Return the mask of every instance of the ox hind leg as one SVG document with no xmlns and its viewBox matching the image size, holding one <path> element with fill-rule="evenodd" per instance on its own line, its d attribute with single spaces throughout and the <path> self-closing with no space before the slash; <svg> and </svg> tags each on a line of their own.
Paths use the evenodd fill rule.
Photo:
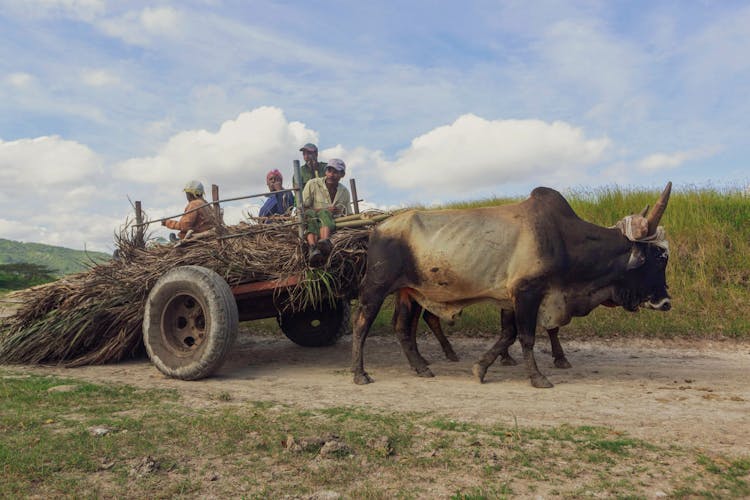
<svg viewBox="0 0 750 500">
<path fill-rule="evenodd" d="M 440 344 L 445 356 L 448 360 L 458 362 L 459 358 L 453 349 L 451 344 L 443 332 L 441 322 L 438 316 L 425 309 L 415 301 L 412 301 L 411 306 L 413 310 L 409 327 L 410 335 L 410 342 L 419 357 L 423 360 L 426 365 L 430 365 L 430 361 L 423 357 L 418 351 L 417 338 L 418 323 L 420 314 L 422 311 L 422 318 L 428 326 L 433 334 Z M 395 307 L 394 314 L 392 320 L 392 325 L 395 332 L 399 316 L 399 304 L 397 300 Z"/>
<path fill-rule="evenodd" d="M 478 382 L 482 383 L 488 369 L 495 361 L 499 355 L 503 355 L 503 364 L 515 364 L 515 360 L 508 355 L 508 347 L 517 339 L 516 331 L 515 318 L 512 311 L 501 309 L 501 335 L 499 340 L 475 362 L 472 368 L 473 375 Z M 510 359 L 511 363 L 507 363 L 505 359 Z"/>
<path fill-rule="evenodd" d="M 428 363 L 421 355 L 418 351 L 416 340 L 416 332 L 418 320 L 423 308 L 410 297 L 407 291 L 400 289 L 397 293 L 395 324 L 396 333 L 403 351 L 410 365 L 416 372 L 418 376 L 425 377 L 433 377 L 434 375 L 428 367 Z"/>
<path fill-rule="evenodd" d="M 442 329 L 441 323 L 439 318 L 431 312 L 424 310 L 422 317 L 429 327 L 440 344 L 446 358 L 451 361 L 457 362 L 459 359 L 445 335 Z M 416 333 L 416 324 L 415 326 L 415 335 Z"/>
<path fill-rule="evenodd" d="M 505 310 L 500 313 L 513 318 L 513 319 L 503 322 L 502 326 L 503 330 L 503 335 L 512 335 L 513 339 L 510 343 L 503 343 L 506 347 L 499 352 L 500 364 L 504 366 L 514 366 L 518 364 L 516 360 L 509 354 L 508 347 L 515 341 L 517 334 L 515 327 L 515 319 L 512 311 Z M 559 327 L 546 330 L 548 335 L 552 352 L 555 368 L 568 369 L 572 367 L 566 357 L 558 337 Z"/>
<path fill-rule="evenodd" d="M 566 357 L 558 337 L 559 328 L 557 327 L 547 331 L 549 338 L 554 360 L 554 366 L 561 369 L 568 369 L 572 367 Z"/>
<path fill-rule="evenodd" d="M 431 363 L 419 353 L 417 344 L 416 342 L 419 313 L 422 309 L 420 305 L 416 301 L 412 301 L 411 306 L 414 310 L 414 314 L 408 313 L 412 315 L 409 322 L 409 333 L 410 331 L 409 340 L 413 349 L 427 366 Z M 401 309 L 398 296 L 394 302 L 394 311 L 391 323 L 394 332 L 397 332 L 399 319 L 401 315 Z"/>
</svg>

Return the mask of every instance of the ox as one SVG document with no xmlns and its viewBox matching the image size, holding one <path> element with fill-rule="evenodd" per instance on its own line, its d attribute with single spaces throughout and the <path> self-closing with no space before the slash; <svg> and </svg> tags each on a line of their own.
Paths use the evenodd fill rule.
<svg viewBox="0 0 750 500">
<path fill-rule="evenodd" d="M 665 311 L 671 307 L 665 273 L 668 257 L 668 245 L 658 224 L 668 203 L 671 187 L 669 182 L 652 210 L 648 212 L 646 237 L 633 242 L 622 229 L 601 227 L 580 219 L 558 191 L 542 187 L 534 189 L 528 199 L 516 204 L 468 209 L 404 212 L 385 221 L 374 230 L 370 238 L 367 269 L 360 288 L 360 306 L 355 322 L 352 345 L 354 383 L 361 384 L 373 382 L 364 369 L 363 347 L 370 328 L 386 296 L 396 291 L 399 310 L 396 325 L 399 342 L 411 366 L 421 375 L 430 372 L 412 341 L 413 301 L 442 319 L 451 320 L 465 307 L 483 301 L 495 301 L 503 310 L 503 332 L 501 338 L 474 366 L 474 374 L 481 382 L 489 365 L 518 337 L 521 343 L 527 373 L 534 387 L 545 388 L 553 386 L 538 369 L 533 352 L 536 328 L 553 330 L 570 322 L 573 317 L 586 315 L 600 304 L 620 306 L 634 312 L 642 306 Z"/>
</svg>

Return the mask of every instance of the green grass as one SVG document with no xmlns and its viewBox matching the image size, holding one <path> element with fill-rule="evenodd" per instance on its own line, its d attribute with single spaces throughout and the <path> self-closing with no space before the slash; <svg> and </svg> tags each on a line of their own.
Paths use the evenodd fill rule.
<svg viewBox="0 0 750 500">
<path fill-rule="evenodd" d="M 543 428 L 477 424 L 447 419 L 427 413 L 398 413 L 351 407 L 300 410 L 275 403 L 238 402 L 220 395 L 197 407 L 172 391 L 135 389 L 127 386 L 106 386 L 42 376 L 20 374 L 0 370 L 0 497 L 202 497 L 206 496 L 257 498 L 311 495 L 329 489 L 349 498 L 402 498 L 431 497 L 469 499 L 532 496 L 646 498 L 658 489 L 676 497 L 745 497 L 750 495 L 750 458 L 713 455 L 687 447 L 663 446 L 633 438 L 612 428 L 563 426 Z M 344 445 L 343 449 L 321 458 L 322 444 L 334 440 Z M 109 433 L 97 437 L 90 430 L 96 426 L 109 428 Z M 49 391 L 60 384 L 74 386 L 65 392 Z M 286 448 L 291 441 L 300 445 L 297 449 Z"/>
</svg>

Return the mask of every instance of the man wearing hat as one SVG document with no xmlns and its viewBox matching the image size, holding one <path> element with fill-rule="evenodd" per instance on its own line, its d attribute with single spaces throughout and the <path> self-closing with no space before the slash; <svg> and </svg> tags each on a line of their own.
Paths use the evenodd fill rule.
<svg viewBox="0 0 750 500">
<path fill-rule="evenodd" d="M 309 258 L 310 266 L 319 267 L 323 265 L 332 248 L 329 238 L 336 227 L 333 217 L 351 214 L 351 200 L 349 192 L 339 181 L 344 177 L 346 168 L 344 162 L 339 159 L 331 159 L 326 165 L 324 177 L 312 178 L 305 186 L 303 192 L 306 226 L 305 236 L 310 249 Z"/>
<path fill-rule="evenodd" d="M 270 192 L 264 204 L 259 211 L 259 217 L 266 217 L 276 215 L 285 215 L 289 209 L 294 206 L 294 198 L 291 192 L 277 193 L 283 190 L 283 177 L 281 173 L 277 168 L 268 172 L 266 178 L 266 182 Z"/>
<path fill-rule="evenodd" d="M 196 180 L 192 180 L 186 184 L 183 190 L 185 192 L 188 203 L 184 210 L 185 214 L 177 221 L 169 219 L 161 221 L 162 225 L 170 229 L 179 230 L 178 239 L 184 239 L 190 230 L 196 234 L 213 228 L 216 223 L 212 211 L 204 198 L 204 188 L 202 183 Z"/>
<path fill-rule="evenodd" d="M 300 148 L 305 162 L 300 168 L 300 174 L 303 189 L 310 180 L 316 178 L 321 178 L 325 177 L 326 166 L 326 162 L 318 162 L 318 149 L 316 145 L 311 143 L 308 143 Z M 293 187 L 297 189 L 296 180 L 294 178 Z"/>
</svg>

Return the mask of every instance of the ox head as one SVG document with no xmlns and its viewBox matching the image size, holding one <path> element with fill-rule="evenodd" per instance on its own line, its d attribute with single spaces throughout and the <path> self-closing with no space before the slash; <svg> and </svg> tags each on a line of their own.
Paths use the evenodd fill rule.
<svg viewBox="0 0 750 500">
<path fill-rule="evenodd" d="M 669 182 L 651 211 L 646 215 L 644 211 L 648 228 L 646 236 L 634 241 L 626 271 L 622 281 L 616 289 L 616 302 L 628 311 L 637 311 L 640 306 L 662 311 L 668 311 L 671 307 L 671 299 L 667 291 L 666 277 L 665 273 L 669 255 L 669 250 L 664 231 L 658 224 L 666 208 L 671 191 L 671 182 Z"/>
</svg>

